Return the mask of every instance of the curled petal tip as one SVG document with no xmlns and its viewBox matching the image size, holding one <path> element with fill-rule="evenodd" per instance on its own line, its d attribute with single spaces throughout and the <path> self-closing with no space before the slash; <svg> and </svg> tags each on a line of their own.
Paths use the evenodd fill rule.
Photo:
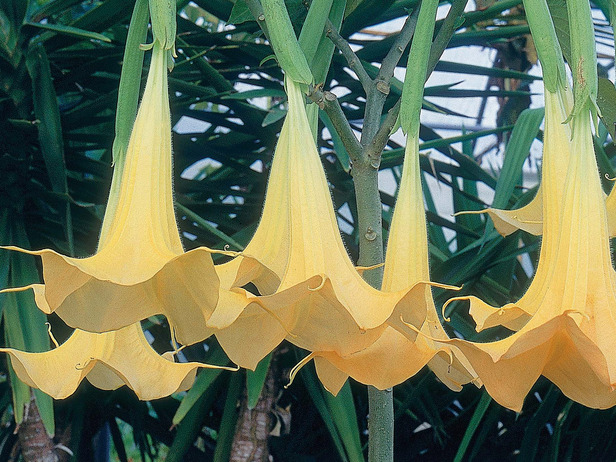
<svg viewBox="0 0 616 462">
<path fill-rule="evenodd" d="M 59 346 L 59 344 L 56 339 L 52 332 L 51 323 L 49 322 L 45 322 L 45 324 L 47 327 L 48 334 L 51 340 L 54 344 L 57 349 Z"/>
<path fill-rule="evenodd" d="M 205 364 L 202 367 L 210 369 L 217 369 L 229 371 L 234 372 L 236 372 L 240 370 L 240 366 L 239 365 L 227 366 L 222 366 Z"/>
<path fill-rule="evenodd" d="M 427 280 L 425 281 L 418 281 L 415 285 L 421 284 L 425 284 L 430 286 L 447 290 L 460 291 L 463 287 L 463 285 L 459 286 L 455 286 L 447 284 L 440 283 L 432 281 Z"/>
<path fill-rule="evenodd" d="M 289 382 L 283 387 L 286 389 L 290 387 L 298 373 L 305 365 L 313 359 L 317 355 L 314 353 L 310 353 L 293 367 L 289 373 Z"/>
<path fill-rule="evenodd" d="M 483 214 L 488 213 L 488 210 L 490 209 L 485 209 L 483 210 L 471 210 L 455 212 L 450 216 L 455 217 L 462 215 L 475 214 Z"/>
<path fill-rule="evenodd" d="M 586 321 L 590 321 L 591 319 L 590 315 L 584 311 L 573 309 L 569 310 L 567 310 L 563 313 L 571 318 L 571 315 L 579 315 L 583 317 Z"/>
<path fill-rule="evenodd" d="M 80 363 L 76 363 L 75 365 L 75 369 L 78 370 L 85 370 L 95 359 L 94 357 L 90 357 L 83 365 Z"/>
<path fill-rule="evenodd" d="M 139 46 L 140 50 L 144 51 L 148 51 L 152 49 L 154 46 L 154 42 L 155 44 L 154 40 L 152 43 L 148 43 L 140 44 Z"/>
<path fill-rule="evenodd" d="M 450 322 L 452 318 L 445 316 L 446 309 L 449 305 L 450 304 L 455 301 L 468 300 L 468 297 L 453 297 L 446 301 L 443 305 L 441 311 L 442 316 L 444 321 L 446 322 Z"/>
<path fill-rule="evenodd" d="M 327 276 L 323 274 L 322 274 L 317 275 L 321 278 L 321 280 L 318 286 L 314 288 L 308 287 L 308 290 L 312 292 L 315 292 L 321 290 L 324 286 L 326 282 L 327 278 Z"/>
</svg>

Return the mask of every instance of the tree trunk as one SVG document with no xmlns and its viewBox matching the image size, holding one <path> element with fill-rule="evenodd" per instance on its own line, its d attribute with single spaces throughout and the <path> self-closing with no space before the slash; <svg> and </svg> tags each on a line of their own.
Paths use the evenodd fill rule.
<svg viewBox="0 0 616 462">
<path fill-rule="evenodd" d="M 25 462 L 58 462 L 58 457 L 54 448 L 53 440 L 48 436 L 37 408 L 34 396 L 32 396 L 23 420 L 19 427 L 18 432 L 19 443 L 21 448 L 21 454 Z"/>
<path fill-rule="evenodd" d="M 242 397 L 239 416 L 233 440 L 230 459 L 231 462 L 270 462 L 270 455 L 268 445 L 268 439 L 274 417 L 272 412 L 278 391 L 277 376 L 277 355 L 275 350 L 265 381 L 261 395 L 254 409 L 248 409 L 247 400 L 247 391 L 245 387 Z"/>
</svg>

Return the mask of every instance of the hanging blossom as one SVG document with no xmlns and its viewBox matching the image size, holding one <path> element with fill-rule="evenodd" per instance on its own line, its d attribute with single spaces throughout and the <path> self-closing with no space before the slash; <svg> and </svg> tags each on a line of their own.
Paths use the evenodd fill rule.
<svg viewBox="0 0 616 462">
<path fill-rule="evenodd" d="M 542 174 L 542 183 L 539 187 L 534 198 L 526 205 L 520 208 L 511 210 L 493 208 L 477 211 L 460 212 L 472 214 L 488 213 L 492 219 L 496 229 L 502 236 L 508 236 L 519 229 L 537 236 L 542 235 L 544 210 L 543 203 L 544 197 L 542 184 L 547 181 L 543 172 Z M 543 136 L 547 137 L 547 130 L 551 132 L 553 141 L 548 145 L 544 145 L 544 149 L 564 149 L 563 154 L 554 160 L 559 162 L 554 166 L 564 179 L 569 159 L 569 144 L 563 141 L 569 139 L 570 131 L 567 124 L 563 124 L 557 120 L 561 116 L 548 118 L 546 113 L 546 132 Z M 612 188 L 611 192 L 606 198 L 606 205 L 610 237 L 616 237 L 616 188 Z M 570 87 L 565 83 L 559 90 L 560 107 L 555 107 L 552 102 L 553 110 L 569 115 L 573 109 L 572 94 Z M 558 197 L 562 197 L 564 185 L 557 180 L 551 180 L 557 183 L 551 187 L 559 193 Z M 566 119 L 565 115 L 562 120 Z"/>
<path fill-rule="evenodd" d="M 415 39 L 411 46 L 400 110 L 400 123 L 403 130 L 408 136 L 401 182 L 396 205 L 391 224 L 382 288 L 383 293 L 394 293 L 401 290 L 410 290 L 407 299 L 410 303 L 397 305 L 386 321 L 385 328 L 376 329 L 377 339 L 364 349 L 348 355 L 333 351 L 316 351 L 304 361 L 315 355 L 315 364 L 318 376 L 327 389 L 335 393 L 339 390 L 348 376 L 381 389 L 391 387 L 414 375 L 428 363 L 442 381 L 455 391 L 476 377 L 469 364 L 456 347 L 452 347 L 439 341 L 448 338 L 441 325 L 434 306 L 430 285 L 454 289 L 450 287 L 429 282 L 428 248 L 425 215 L 419 163 L 419 131 L 424 79 L 428 67 L 429 53 L 438 4 L 436 0 L 422 2 L 419 13 Z"/>
<path fill-rule="evenodd" d="M 385 389 L 401 383 L 416 374 L 427 364 L 442 382 L 452 389 L 458 391 L 467 383 L 476 379 L 473 369 L 458 348 L 439 341 L 449 339 L 439 320 L 430 289 L 430 285 L 450 289 L 458 288 L 429 282 L 428 248 L 425 215 L 419 163 L 419 148 L 417 136 L 409 136 L 406 147 L 403 171 L 389 235 L 382 288 L 386 292 L 393 292 L 412 287 L 413 303 L 397 309 L 386 322 L 387 326 L 374 343 L 359 352 L 344 356 L 331 352 L 321 351 L 313 353 L 317 374 L 325 388 L 336 395 L 349 376 L 362 383 Z M 411 330 L 403 320 L 416 320 Z"/>
<path fill-rule="evenodd" d="M 46 313 L 55 312 L 70 326 L 98 332 L 118 329 L 155 314 L 165 314 L 178 335 L 198 342 L 212 333 L 201 320 L 209 316 L 217 303 L 219 282 L 210 254 L 210 249 L 198 248 L 185 253 L 181 243 L 173 208 L 171 135 L 167 75 L 167 51 L 157 41 L 153 45 L 152 59 L 144 94 L 133 128 L 122 168 L 115 170 L 97 251 L 93 256 L 86 258 L 71 258 L 48 249 L 33 251 L 12 247 L 5 248 L 41 256 L 45 286 Z"/>
<path fill-rule="evenodd" d="M 570 88 L 562 85 L 556 92 L 545 90 L 545 121 L 541 188 L 533 202 L 524 208 L 517 211 L 490 209 L 496 228 L 515 224 L 513 213 L 529 208 L 533 209 L 541 206 L 539 226 L 543 229 L 537 234 L 542 235 L 548 223 L 551 231 L 563 217 L 563 205 L 566 183 L 562 180 L 566 177 L 571 153 L 571 132 L 569 124 L 563 123 L 572 109 Z M 501 325 L 515 331 L 523 327 L 534 313 L 532 308 L 521 308 L 519 303 L 505 305 L 497 310 L 475 297 L 467 297 L 470 302 L 470 313 L 476 323 L 477 332 L 487 328 Z M 557 240 L 553 236 L 544 236 L 541 249 L 542 261 L 552 261 L 558 249 Z M 551 269 L 549 265 L 539 263 L 534 280 L 546 281 Z M 529 300 L 536 298 L 545 289 L 538 283 L 534 283 L 527 290 L 525 298 Z M 529 224 L 528 216 L 523 211 L 517 217 L 525 217 L 521 223 L 525 226 Z M 504 221 L 510 217 L 512 221 Z"/>
<path fill-rule="evenodd" d="M 51 337 L 56 346 L 54 350 L 38 353 L 31 353 L 9 348 L 0 348 L 0 352 L 6 352 L 9 356 L 13 367 L 19 378 L 28 385 L 41 390 L 56 399 L 63 399 L 73 394 L 84 378 L 99 389 L 112 390 L 124 385 L 132 389 L 141 400 L 150 400 L 164 397 L 176 392 L 189 389 L 192 385 L 198 368 L 212 368 L 230 370 L 239 370 L 235 368 L 209 365 L 195 362 L 177 363 L 173 361 L 174 351 L 160 355 L 149 345 L 139 322 L 115 331 L 103 333 L 91 333 L 77 329 L 62 345 L 58 345 L 50 330 Z M 34 291 L 36 302 L 39 307 L 46 305 L 44 286 L 40 284 L 31 285 Z"/>
<path fill-rule="evenodd" d="M 382 292 L 373 288 L 362 279 L 349 258 L 341 238 L 327 182 L 306 115 L 304 97 L 299 85 L 287 79 L 288 111 L 278 142 L 272 164 L 262 219 L 253 239 L 238 259 L 220 268 L 221 280 L 236 286 L 253 281 L 266 296 L 259 297 L 259 307 L 253 305 L 253 310 L 236 310 L 234 314 L 221 301 L 209 321 L 216 319 L 218 309 L 227 316 L 226 323 L 233 321 L 232 328 L 216 332 L 217 337 L 227 353 L 235 349 L 237 353 L 246 338 L 262 337 L 281 341 L 285 338 L 303 348 L 313 351 L 333 351 L 344 356 L 358 351 L 374 342 L 385 328 L 384 323 L 399 306 L 411 306 L 419 296 L 423 296 L 423 290 L 410 291 L 406 288 L 393 292 Z M 249 265 L 241 269 L 243 256 L 251 256 L 263 266 Z M 296 294 L 281 304 L 276 297 L 296 289 Z M 420 325 L 425 315 L 418 313 L 416 322 Z M 238 357 L 232 354 L 231 359 L 239 364 Z M 248 267 L 255 271 L 251 276 Z"/>
<path fill-rule="evenodd" d="M 584 405 L 595 408 L 607 408 L 616 404 L 616 355 L 616 321 L 616 275 L 611 263 L 608 222 L 605 202 L 594 154 L 589 111 L 581 111 L 571 119 L 572 134 L 567 172 L 564 179 L 557 166 L 564 160 L 557 158 L 569 154 L 564 145 L 570 138 L 555 138 L 549 130 L 564 120 L 563 98 L 557 93 L 546 92 L 546 134 L 544 143 L 543 178 L 543 240 L 537 272 L 528 290 L 518 302 L 495 310 L 474 297 L 458 297 L 451 300 L 469 299 L 472 310 L 479 306 L 481 312 L 492 311 L 493 316 L 483 316 L 478 328 L 501 324 L 518 331 L 503 340 L 486 343 L 475 343 L 459 340 L 450 341 L 464 352 L 492 397 L 503 406 L 520 411 L 525 397 L 540 375 L 544 375 L 561 389 L 566 396 Z M 561 197 L 557 184 L 563 184 Z"/>
</svg>

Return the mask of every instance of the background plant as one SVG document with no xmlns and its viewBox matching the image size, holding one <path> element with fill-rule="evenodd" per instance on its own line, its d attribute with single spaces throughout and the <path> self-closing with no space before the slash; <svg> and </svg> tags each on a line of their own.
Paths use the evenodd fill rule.
<svg viewBox="0 0 616 462">
<path fill-rule="evenodd" d="M 119 76 L 132 5 L 123 0 L 90 1 L 56 0 L 23 2 L 0 1 L 0 191 L 1 241 L 36 248 L 50 247 L 79 257 L 93 253 L 111 176 L 111 151 Z M 178 58 L 170 79 L 174 136 L 176 209 L 186 248 L 202 245 L 238 249 L 248 241 L 259 219 L 271 156 L 285 111 L 281 73 L 247 0 L 178 1 Z M 499 98 L 500 108 L 495 129 L 467 131 L 454 138 L 442 138 L 432 127 L 422 126 L 422 165 L 426 180 L 439 187 L 426 190 L 433 280 L 464 285 L 464 290 L 499 305 L 518 298 L 530 281 L 519 257 L 528 253 L 530 265 L 536 263 L 539 240 L 519 232 L 502 239 L 482 216 L 448 216 L 438 214 L 432 192 L 452 190 L 454 212 L 488 206 L 477 192 L 486 187 L 494 191 L 494 207 L 508 207 L 528 201 L 535 191 L 519 189 L 522 168 L 534 138 L 540 138 L 541 109 L 527 110 L 531 98 L 525 85 L 536 78 L 527 74 L 535 60 L 520 0 L 469 3 L 451 0 L 452 9 L 467 12 L 451 21 L 453 37 L 442 46 L 476 45 L 496 49 L 494 66 L 488 67 L 434 60 L 436 71 L 489 77 L 489 88 L 464 90 L 451 86 L 427 86 L 424 109 L 454 114 L 460 97 Z M 268 439 L 275 460 L 357 460 L 365 456 L 367 403 L 365 387 L 350 382 L 336 399 L 323 390 L 309 366 L 291 388 L 282 391 L 285 373 L 303 354 L 286 343 L 254 373 L 201 372 L 193 389 L 185 395 L 148 403 L 139 402 L 127 389 L 104 393 L 84 384 L 73 398 L 53 404 L 41 394 L 36 396 L 39 412 L 49 431 L 55 417 L 55 443 L 68 447 L 78 460 L 93 460 L 95 452 L 125 461 L 130 458 L 180 460 L 227 460 L 241 437 L 251 406 L 269 416 L 278 435 Z M 426 371 L 395 388 L 395 460 L 468 458 L 547 459 L 613 458 L 616 451 L 612 433 L 614 410 L 594 411 L 569 401 L 547 381 L 539 380 L 519 416 L 494 404 L 484 392 L 468 385 L 461 393 L 453 393 Z M 357 59 L 351 64 L 339 50 L 317 80 L 315 99 L 340 108 L 351 129 L 361 131 L 365 109 L 365 90 L 357 75 L 373 78 L 398 35 L 379 36 L 370 30 L 388 20 L 407 17 L 419 3 L 412 0 L 334 0 L 330 19 L 334 27 L 321 40 L 352 43 Z M 318 141 L 350 253 L 357 259 L 359 235 L 349 149 L 326 111 L 321 110 Z M 4 344 L 39 351 L 48 347 L 47 332 L 39 313 L 27 297 L 1 296 Z M 14 379 L 3 360 L 7 380 L 0 384 L 2 419 L 0 461 L 20 455 L 18 440 L 29 427 L 23 423 L 15 436 L 15 417 L 21 421 L 25 402 L 30 403 L 30 391 Z M 605 122 L 594 145 L 602 172 L 614 177 L 614 148 L 606 132 L 614 127 L 616 92 L 611 81 L 601 80 L 600 97 Z M 36 279 L 35 260 L 1 253 L 0 284 L 7 286 Z M 481 137 L 492 137 L 505 159 L 500 173 L 480 167 Z M 188 359 L 223 363 L 226 358 L 213 339 L 182 351 Z M 379 169 L 397 178 L 404 147 L 388 139 Z M 479 339 L 502 333 L 475 334 L 474 325 L 462 308 L 453 311 L 450 326 L 465 337 Z M 568 51 L 568 24 L 562 1 L 549 2 L 566 55 Z M 169 341 L 164 318 L 145 322 L 161 352 Z M 298 36 L 311 2 L 286 1 Z M 383 115 L 395 107 L 403 85 L 394 79 L 383 97 Z M 596 41 L 613 45 L 612 31 L 607 21 L 596 19 Z M 394 196 L 380 192 L 386 234 Z M 60 341 L 68 336 L 69 330 L 54 316 L 52 330 Z M 608 1 L 596 1 L 596 17 L 611 18 Z M 451 99 L 446 104 L 430 102 L 435 95 Z M 437 22 L 437 32 L 450 23 Z M 21 446 L 22 457 L 27 460 L 27 447 Z M 435 292 L 438 305 L 444 296 Z"/>
</svg>

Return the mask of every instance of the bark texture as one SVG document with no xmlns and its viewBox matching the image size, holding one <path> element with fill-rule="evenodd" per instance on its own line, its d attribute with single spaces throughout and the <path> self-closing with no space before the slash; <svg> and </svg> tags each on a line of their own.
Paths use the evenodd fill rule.
<svg viewBox="0 0 616 462">
<path fill-rule="evenodd" d="M 240 412 L 234 436 L 230 458 L 230 462 L 267 462 L 271 461 L 268 444 L 268 439 L 274 419 L 273 410 L 278 392 L 278 385 L 276 379 L 278 375 L 277 359 L 278 355 L 274 352 L 261 395 L 254 409 L 249 409 L 247 403 L 247 389 L 244 389 L 240 406 Z"/>
<path fill-rule="evenodd" d="M 18 432 L 19 443 L 21 450 L 21 454 L 25 462 L 58 462 L 59 458 L 54 447 L 53 439 L 48 436 L 41 418 L 33 396 L 32 397 L 23 421 L 19 427 Z"/>
</svg>

